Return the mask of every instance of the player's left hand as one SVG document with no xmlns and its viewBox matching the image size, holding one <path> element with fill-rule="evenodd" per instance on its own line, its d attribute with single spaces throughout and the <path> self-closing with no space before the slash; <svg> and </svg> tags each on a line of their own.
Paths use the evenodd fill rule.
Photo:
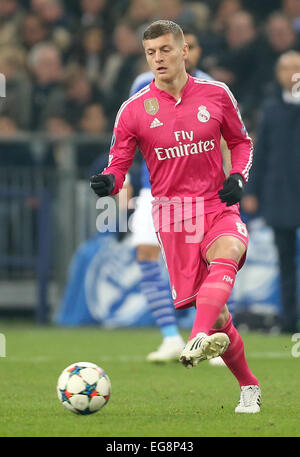
<svg viewBox="0 0 300 457">
<path fill-rule="evenodd" d="M 231 206 L 237 203 L 241 200 L 243 193 L 244 185 L 243 176 L 238 173 L 234 173 L 227 178 L 223 184 L 223 188 L 219 192 L 219 196 L 222 202 L 227 204 L 225 206 Z"/>
</svg>

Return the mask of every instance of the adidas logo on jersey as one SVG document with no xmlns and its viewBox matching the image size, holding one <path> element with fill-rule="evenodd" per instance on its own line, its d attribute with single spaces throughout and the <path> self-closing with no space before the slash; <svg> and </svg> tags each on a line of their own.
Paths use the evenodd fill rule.
<svg viewBox="0 0 300 457">
<path fill-rule="evenodd" d="M 160 122 L 156 117 L 152 122 L 150 126 L 150 128 L 154 128 L 160 126 L 164 125 L 162 124 L 164 123 Z"/>
</svg>

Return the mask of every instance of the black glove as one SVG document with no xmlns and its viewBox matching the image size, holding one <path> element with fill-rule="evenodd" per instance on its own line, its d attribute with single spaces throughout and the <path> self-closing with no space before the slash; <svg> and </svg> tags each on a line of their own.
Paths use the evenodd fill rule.
<svg viewBox="0 0 300 457">
<path fill-rule="evenodd" d="M 104 174 L 96 174 L 98 175 L 93 175 L 90 179 L 90 186 L 99 197 L 102 197 L 110 195 L 115 186 L 115 176 L 112 174 L 102 175 Z"/>
<path fill-rule="evenodd" d="M 243 193 L 244 184 L 243 177 L 238 173 L 236 173 L 231 175 L 225 180 L 223 184 L 223 188 L 219 192 L 219 196 L 222 202 L 229 206 L 233 205 L 241 200 Z"/>
</svg>

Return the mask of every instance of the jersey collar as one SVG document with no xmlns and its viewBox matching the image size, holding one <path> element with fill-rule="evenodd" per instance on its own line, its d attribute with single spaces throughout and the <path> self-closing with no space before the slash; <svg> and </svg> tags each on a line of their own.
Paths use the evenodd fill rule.
<svg viewBox="0 0 300 457">
<path fill-rule="evenodd" d="M 157 87 L 155 84 L 155 80 L 154 78 L 150 84 L 150 89 L 158 95 L 163 98 L 177 102 L 175 98 L 172 95 L 165 91 L 158 88 Z M 193 84 L 193 78 L 192 76 L 188 74 L 188 79 L 186 84 L 182 92 L 181 99 L 186 96 L 186 95 L 190 90 Z"/>
</svg>

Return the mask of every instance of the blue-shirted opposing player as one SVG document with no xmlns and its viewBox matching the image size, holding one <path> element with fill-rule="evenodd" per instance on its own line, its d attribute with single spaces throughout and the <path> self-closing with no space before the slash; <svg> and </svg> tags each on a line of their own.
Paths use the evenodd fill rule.
<svg viewBox="0 0 300 457">
<path fill-rule="evenodd" d="M 151 201 L 153 200 L 149 178 L 149 173 L 145 162 L 142 163 L 141 189 L 137 201 L 137 206 L 133 216 L 132 229 L 133 234 L 132 238 L 133 244 L 137 250 L 137 260 L 140 266 L 142 276 L 141 283 L 141 290 L 146 298 L 155 321 L 162 334 L 163 340 L 158 349 L 147 356 L 147 360 L 153 362 L 165 362 L 178 359 L 184 347 L 185 343 L 181 336 L 177 324 L 169 284 L 162 273 L 160 261 L 160 248 L 157 239 L 152 219 L 152 206 Z M 189 47 L 189 54 L 186 63 L 186 68 L 189 73 L 198 78 L 209 80 L 213 79 L 207 74 L 196 68 L 202 52 L 195 33 L 187 30 L 184 33 L 185 39 Z M 145 72 L 137 77 L 133 83 L 130 94 L 132 96 L 152 81 L 154 76 L 152 72 Z"/>
</svg>

